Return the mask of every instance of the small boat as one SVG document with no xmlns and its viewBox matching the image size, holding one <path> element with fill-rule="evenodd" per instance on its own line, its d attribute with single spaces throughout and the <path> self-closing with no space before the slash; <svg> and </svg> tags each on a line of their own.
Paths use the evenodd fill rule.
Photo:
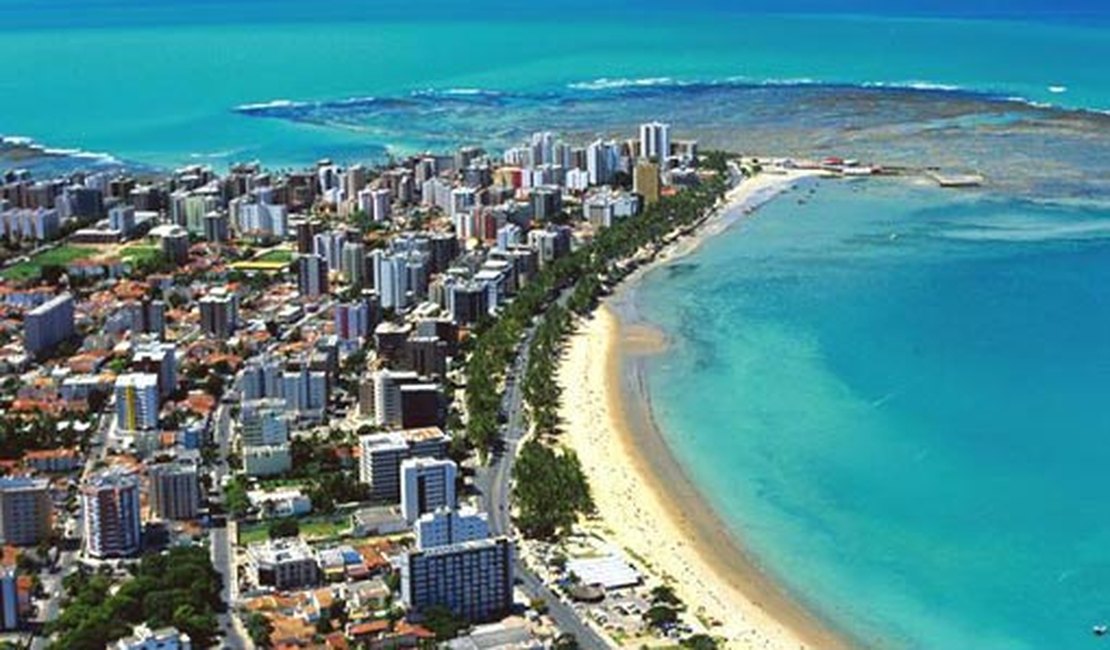
<svg viewBox="0 0 1110 650">
<path fill-rule="evenodd" d="M 1105 636 L 1110 630 L 1107 625 L 1096 625 L 1092 627 L 1092 633 L 1096 636 Z"/>
</svg>

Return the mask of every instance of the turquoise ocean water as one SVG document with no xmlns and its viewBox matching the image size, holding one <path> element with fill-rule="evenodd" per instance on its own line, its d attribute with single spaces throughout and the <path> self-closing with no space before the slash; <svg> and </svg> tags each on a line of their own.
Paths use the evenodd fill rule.
<svg viewBox="0 0 1110 650">
<path fill-rule="evenodd" d="M 125 164 L 158 167 L 259 159 L 269 166 L 305 165 L 325 156 L 341 162 L 379 160 L 389 153 L 476 143 L 495 148 L 545 126 L 577 137 L 630 132 L 636 122 L 661 117 L 710 146 L 793 155 L 851 154 L 887 163 L 975 168 L 989 175 L 984 190 L 955 193 L 896 182 L 826 183 L 789 194 L 678 263 L 649 275 L 637 295 L 641 312 L 673 335 L 673 350 L 651 363 L 648 376 L 657 417 L 680 462 L 763 563 L 808 605 L 870 646 L 898 648 L 1098 648 L 1089 626 L 1110 619 L 1110 420 L 1110 276 L 1110 29 L 1105 6 L 1081 2 L 753 2 L 600 2 L 528 7 L 502 0 L 414 3 L 88 0 L 0 1 L 0 134 L 30 138 L 57 153 L 21 159 L 19 164 L 42 170 Z"/>
<path fill-rule="evenodd" d="M 804 188 L 783 197 L 690 256 L 649 276 L 635 296 L 641 313 L 671 334 L 675 347 L 649 364 L 647 374 L 656 416 L 667 440 L 712 503 L 772 572 L 818 611 L 874 648 L 1099 648 L 1089 627 L 1110 617 L 1110 504 L 1107 500 L 1110 421 L 1105 405 L 1110 376 L 1110 209 L 1052 205 L 889 183 L 822 183 L 812 196 Z"/>
</svg>

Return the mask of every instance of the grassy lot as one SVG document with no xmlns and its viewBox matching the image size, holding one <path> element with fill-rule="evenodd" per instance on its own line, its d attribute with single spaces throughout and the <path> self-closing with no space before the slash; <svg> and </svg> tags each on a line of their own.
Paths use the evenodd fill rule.
<svg viewBox="0 0 1110 650">
<path fill-rule="evenodd" d="M 64 244 L 39 254 L 27 261 L 16 264 L 0 272 L 0 277 L 8 280 L 19 281 L 37 278 L 41 274 L 42 266 L 53 265 L 63 266 L 73 261 L 91 257 L 100 252 L 100 248 L 93 246 Z"/>
<path fill-rule="evenodd" d="M 339 537 L 343 531 L 348 530 L 350 526 L 348 517 L 320 517 L 318 518 L 308 518 L 300 521 L 300 527 L 302 535 L 309 539 L 325 539 Z"/>
<path fill-rule="evenodd" d="M 158 246 L 143 244 L 131 244 L 120 250 L 120 258 L 123 260 L 129 260 L 134 264 L 138 264 L 155 258 L 161 254 L 161 248 Z"/>
<path fill-rule="evenodd" d="M 238 528 L 238 543 L 245 546 L 256 542 L 265 541 L 268 537 L 268 526 L 266 522 L 262 522 L 254 524 L 240 524 Z"/>
<path fill-rule="evenodd" d="M 251 261 L 266 263 L 291 263 L 293 259 L 294 253 L 291 249 L 285 248 L 275 248 L 268 250 L 255 258 Z"/>
<path fill-rule="evenodd" d="M 302 518 L 298 520 L 302 537 L 312 540 L 320 540 L 338 537 L 349 528 L 349 518 L 341 516 L 317 516 Z M 268 532 L 269 520 L 251 524 L 240 524 L 238 529 L 239 545 L 246 545 L 268 539 Z"/>
</svg>

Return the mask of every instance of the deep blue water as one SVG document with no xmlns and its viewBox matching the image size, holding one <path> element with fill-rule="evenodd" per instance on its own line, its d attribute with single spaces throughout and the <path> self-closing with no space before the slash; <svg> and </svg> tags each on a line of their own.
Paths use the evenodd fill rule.
<svg viewBox="0 0 1110 650">
<path fill-rule="evenodd" d="M 691 96 L 689 84 L 722 84 L 898 87 L 925 86 L 1088 110 L 1110 110 L 1110 79 L 1103 66 L 1110 56 L 1105 3 L 1023 1 L 1015 3 L 817 1 L 744 4 L 705 0 L 688 3 L 573 0 L 553 6 L 494 0 L 465 3 L 337 0 L 325 3 L 266 0 L 143 2 L 136 0 L 0 0 L 0 98 L 0 134 L 30 137 L 48 147 L 99 152 L 106 163 L 115 160 L 166 167 L 198 162 L 216 165 L 257 158 L 272 166 L 306 165 L 326 155 L 340 162 L 380 160 L 386 153 L 469 142 L 499 147 L 528 127 L 610 134 L 658 114 L 669 101 L 677 135 L 709 129 L 734 130 L 751 122 L 719 113 L 730 105 L 743 114 L 747 96 Z M 513 103 L 459 105 L 456 89 L 478 89 L 522 99 Z M 815 118 L 816 112 L 792 113 L 796 100 L 784 96 L 777 112 L 795 127 Z M 236 108 L 279 101 L 323 109 L 252 112 Z M 385 114 L 355 100 L 369 97 L 408 106 Z M 629 96 L 629 91 L 655 86 L 656 97 Z M 715 115 L 685 109 L 701 104 L 719 107 Z"/>
</svg>

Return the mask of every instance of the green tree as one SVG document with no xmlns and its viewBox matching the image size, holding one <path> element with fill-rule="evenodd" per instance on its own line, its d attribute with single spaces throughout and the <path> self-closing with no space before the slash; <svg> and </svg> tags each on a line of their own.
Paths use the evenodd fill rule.
<svg viewBox="0 0 1110 650">
<path fill-rule="evenodd" d="M 245 624 L 248 634 L 255 645 L 260 648 L 271 648 L 270 637 L 273 631 L 273 627 L 272 623 L 268 617 L 260 613 L 255 612 L 250 614 L 246 619 Z"/>
<path fill-rule="evenodd" d="M 297 537 L 300 533 L 300 527 L 298 522 L 295 518 L 289 517 L 275 520 L 270 523 L 267 530 L 269 538 L 274 539 L 288 537 Z"/>
<path fill-rule="evenodd" d="M 588 484 L 576 454 L 569 450 L 559 453 L 535 440 L 528 440 L 522 447 L 513 468 L 513 498 L 518 510 L 517 524 L 526 536 L 536 538 L 552 538 L 570 531 L 580 513 L 592 512 L 594 506 Z"/>
<path fill-rule="evenodd" d="M 668 606 L 662 605 L 654 605 L 644 613 L 643 618 L 651 627 L 660 628 L 675 624 L 678 620 L 678 610 Z"/>
<path fill-rule="evenodd" d="M 237 475 L 230 480 L 224 491 L 225 499 L 228 511 L 234 518 L 241 518 L 246 515 L 250 508 L 250 501 L 247 494 L 247 486 L 246 482 L 242 477 Z"/>
<path fill-rule="evenodd" d="M 695 634 L 681 641 L 681 647 L 693 650 L 716 650 L 719 644 L 715 638 L 705 634 Z"/>
<path fill-rule="evenodd" d="M 445 641 L 457 637 L 459 633 L 467 628 L 468 624 L 466 620 L 456 615 L 446 607 L 434 606 L 428 608 L 422 612 L 424 619 L 422 625 L 435 634 L 437 641 Z"/>
</svg>

